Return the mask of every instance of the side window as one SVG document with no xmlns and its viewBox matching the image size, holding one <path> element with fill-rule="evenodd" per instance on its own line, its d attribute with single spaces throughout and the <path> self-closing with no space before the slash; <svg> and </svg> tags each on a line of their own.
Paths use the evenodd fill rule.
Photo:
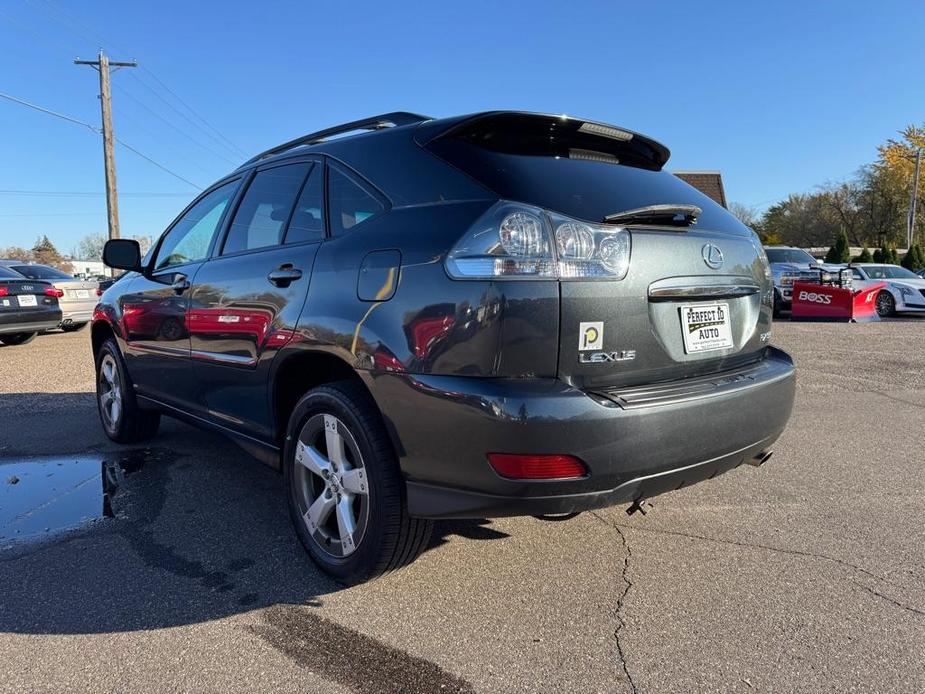
<svg viewBox="0 0 925 694">
<path fill-rule="evenodd" d="M 285 237 L 285 243 L 290 244 L 324 240 L 323 189 L 323 168 L 322 164 L 316 164 L 312 169 L 300 195 Z"/>
<path fill-rule="evenodd" d="M 212 239 L 217 229 L 223 213 L 234 193 L 239 181 L 235 180 L 214 190 L 203 197 L 172 227 L 163 240 L 158 250 L 155 265 L 155 270 L 204 259 L 207 254 Z"/>
<path fill-rule="evenodd" d="M 854 279 L 859 280 L 863 280 L 863 277 L 858 269 L 854 268 L 851 269 L 852 277 Z"/>
<path fill-rule="evenodd" d="M 329 215 L 332 234 L 336 236 L 341 235 L 370 218 L 382 212 L 384 208 L 381 202 L 360 183 L 339 168 L 333 165 L 328 166 L 328 187 Z"/>
<path fill-rule="evenodd" d="M 258 172 L 252 180 L 236 212 L 222 249 L 222 255 L 237 252 L 279 245 L 282 241 L 282 236 L 300 188 L 310 168 L 310 162 L 275 167 Z"/>
</svg>

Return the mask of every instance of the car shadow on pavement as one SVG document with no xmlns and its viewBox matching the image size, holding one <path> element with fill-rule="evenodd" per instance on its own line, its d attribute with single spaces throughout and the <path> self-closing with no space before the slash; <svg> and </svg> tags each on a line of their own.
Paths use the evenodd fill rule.
<svg viewBox="0 0 925 694">
<path fill-rule="evenodd" d="M 290 524 L 282 477 L 221 437 L 167 419 L 148 447 L 117 447 L 102 436 L 92 394 L 0 394 L 0 412 L 21 412 L 0 437 L 0 473 L 15 469 L 15 474 L 0 474 L 0 631 L 33 634 L 75 634 L 135 631 L 199 623 L 278 604 L 320 606 L 327 595 L 344 589 L 321 573 L 307 556 Z M 80 487 L 83 498 L 94 488 L 101 505 L 78 528 L 57 534 L 38 526 L 38 536 L 25 541 L 3 530 L 3 505 L 20 526 L 39 511 L 60 519 L 59 509 L 76 494 L 68 485 Z M 507 535 L 492 529 L 488 520 L 438 522 L 428 551 L 445 543 L 451 535 L 473 540 L 501 539 Z M 46 488 L 48 498 L 22 506 L 19 513 L 9 511 L 10 503 L 31 486 L 33 492 Z M 82 466 L 76 474 L 64 473 Z"/>
</svg>

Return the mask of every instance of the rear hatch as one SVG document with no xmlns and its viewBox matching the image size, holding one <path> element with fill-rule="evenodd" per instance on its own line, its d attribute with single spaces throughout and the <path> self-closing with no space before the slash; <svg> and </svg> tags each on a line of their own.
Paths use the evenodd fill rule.
<svg viewBox="0 0 925 694">
<path fill-rule="evenodd" d="M 432 152 L 472 176 L 506 200 L 525 203 L 598 226 L 613 214 L 655 205 L 699 207 L 695 222 L 678 216 L 629 215 L 612 224 L 628 229 L 631 239 L 629 269 L 624 279 L 559 279 L 561 301 L 558 377 L 582 388 L 609 388 L 665 381 L 728 370 L 761 359 L 770 333 L 772 290 L 766 259 L 756 236 L 720 205 L 662 168 L 670 153 L 665 147 L 641 135 L 607 125 L 556 116 L 515 113 L 492 113 L 468 118 L 423 143 Z"/>
<path fill-rule="evenodd" d="M 64 296 L 61 300 L 62 303 L 70 303 L 74 302 L 85 303 L 95 305 L 97 301 L 97 296 L 96 291 L 99 285 L 97 281 L 87 281 L 75 279 L 71 280 L 61 280 L 55 281 L 55 286 L 64 291 Z"/>
</svg>

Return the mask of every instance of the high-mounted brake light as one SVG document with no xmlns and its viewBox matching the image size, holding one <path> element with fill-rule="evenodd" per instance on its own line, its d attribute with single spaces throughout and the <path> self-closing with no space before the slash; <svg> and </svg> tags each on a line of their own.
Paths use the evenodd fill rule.
<svg viewBox="0 0 925 694">
<path fill-rule="evenodd" d="M 578 459 L 569 455 L 540 455 L 489 453 L 487 457 L 491 466 L 500 476 L 511 479 L 536 480 L 571 479 L 581 478 L 587 476 L 587 467 Z"/>
<path fill-rule="evenodd" d="M 54 286 L 47 286 L 44 290 L 44 294 L 52 297 L 61 298 L 65 295 L 64 291 Z"/>
<path fill-rule="evenodd" d="M 619 280 L 627 275 L 631 250 L 631 235 L 623 226 L 585 222 L 523 204 L 501 201 L 488 210 L 451 250 L 446 259 L 447 272 L 455 279 L 602 279 Z"/>
</svg>

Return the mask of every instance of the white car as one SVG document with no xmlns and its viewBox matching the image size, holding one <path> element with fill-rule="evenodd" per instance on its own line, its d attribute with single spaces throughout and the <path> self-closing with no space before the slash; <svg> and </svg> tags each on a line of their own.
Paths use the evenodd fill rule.
<svg viewBox="0 0 925 694">
<path fill-rule="evenodd" d="M 866 288 L 880 282 L 886 282 L 886 287 L 878 293 L 875 300 L 876 310 L 879 316 L 884 317 L 900 312 L 925 312 L 925 279 L 913 272 L 897 265 L 886 264 L 861 263 L 849 265 L 852 272 L 852 284 L 854 288 Z"/>
</svg>

